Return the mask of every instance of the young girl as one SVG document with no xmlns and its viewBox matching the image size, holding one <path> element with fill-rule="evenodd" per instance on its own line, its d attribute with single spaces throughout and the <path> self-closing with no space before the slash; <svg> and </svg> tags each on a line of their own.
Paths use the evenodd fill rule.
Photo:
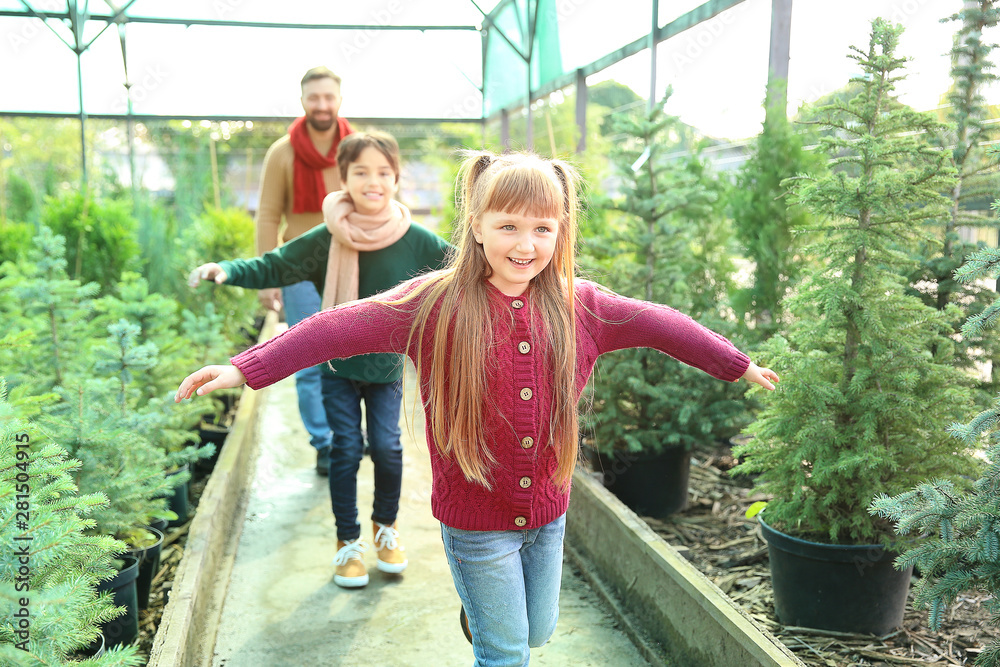
<svg viewBox="0 0 1000 667">
<path fill-rule="evenodd" d="M 421 273 L 444 266 L 450 246 L 436 234 L 411 221 L 409 210 L 394 200 L 400 174 L 400 157 L 397 141 L 386 132 L 358 133 L 345 137 L 338 146 L 337 159 L 344 190 L 327 195 L 323 202 L 325 225 L 320 225 L 258 258 L 205 264 L 192 271 L 189 283 L 195 287 L 201 279 L 256 289 L 283 286 L 306 280 L 315 284 L 325 307 L 377 294 Z M 409 565 L 396 522 L 401 489 L 402 451 L 399 428 L 402 364 L 398 355 L 366 355 L 320 367 L 322 400 L 333 435 L 332 446 L 318 459 L 318 470 L 328 476 L 337 533 L 334 582 L 344 588 L 364 587 L 370 579 L 362 555 L 367 548 L 358 519 L 357 498 L 357 477 L 366 439 L 361 427 L 361 400 L 365 402 L 368 441 L 375 474 L 375 493 L 372 515 L 377 570 L 398 575 Z"/>
<path fill-rule="evenodd" d="M 188 376 L 178 388 L 177 400 L 246 382 L 255 389 L 270 385 L 310 363 L 362 353 L 394 351 L 407 354 L 416 364 L 424 404 L 433 477 L 432 512 L 441 523 L 442 539 L 462 608 L 463 629 L 473 645 L 477 665 L 528 665 L 529 648 L 543 645 L 553 633 L 557 617 L 565 517 L 578 443 L 577 402 L 600 353 L 636 346 L 651 346 L 727 382 L 743 378 L 772 390 L 779 377 L 771 370 L 757 367 L 727 340 L 666 306 L 621 297 L 592 282 L 574 279 L 574 261 L 577 203 L 575 173 L 566 164 L 529 155 L 475 153 L 463 164 L 459 250 L 450 268 L 414 279 L 387 293 L 316 314 L 277 337 L 232 358 L 233 366 L 208 366 Z"/>
</svg>

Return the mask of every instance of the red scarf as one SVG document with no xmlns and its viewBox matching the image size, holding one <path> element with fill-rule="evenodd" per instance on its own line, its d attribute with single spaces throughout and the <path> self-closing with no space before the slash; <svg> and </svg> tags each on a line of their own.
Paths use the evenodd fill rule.
<svg viewBox="0 0 1000 667">
<path fill-rule="evenodd" d="M 336 155 L 339 143 L 346 136 L 354 132 L 347 120 L 341 117 L 337 119 L 338 132 L 327 155 L 323 156 L 319 154 L 309 135 L 305 116 L 295 119 L 289 129 L 290 140 L 294 152 L 293 175 L 293 213 L 321 212 L 323 200 L 327 193 L 322 171 L 336 165 Z"/>
</svg>

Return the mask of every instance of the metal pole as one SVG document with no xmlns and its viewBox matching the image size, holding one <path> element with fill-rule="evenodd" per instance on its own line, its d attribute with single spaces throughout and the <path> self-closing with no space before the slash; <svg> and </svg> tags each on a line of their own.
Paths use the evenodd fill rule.
<svg viewBox="0 0 1000 667">
<path fill-rule="evenodd" d="M 81 151 L 81 179 L 82 191 L 86 194 L 88 187 L 86 138 L 85 129 L 86 119 L 86 115 L 83 98 L 82 79 L 82 65 L 81 63 L 82 53 L 77 50 L 77 67 L 79 108 Z"/>
<path fill-rule="evenodd" d="M 768 81 L 765 108 L 766 115 L 765 121 L 777 113 L 784 119 L 787 115 L 787 84 L 789 65 L 791 17 L 793 0 L 772 0 L 772 10 L 770 40 Z"/>
<path fill-rule="evenodd" d="M 650 77 L 650 91 L 648 103 L 649 110 L 652 111 L 657 103 L 656 82 L 657 60 L 657 46 L 658 18 L 658 0 L 652 0 L 651 27 L 649 38 L 651 56 Z"/>
<path fill-rule="evenodd" d="M 586 148 L 587 125 L 586 118 L 586 111 L 588 99 L 588 90 L 585 76 L 582 69 L 577 69 L 576 97 L 576 121 L 580 134 L 576 150 L 577 153 L 583 153 Z"/>
</svg>

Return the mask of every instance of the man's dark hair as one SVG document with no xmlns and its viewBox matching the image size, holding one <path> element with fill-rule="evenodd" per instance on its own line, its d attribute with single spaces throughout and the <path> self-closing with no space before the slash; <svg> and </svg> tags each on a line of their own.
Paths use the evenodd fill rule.
<svg viewBox="0 0 1000 667">
<path fill-rule="evenodd" d="M 310 69 L 306 72 L 301 81 L 301 87 L 303 87 L 310 81 L 325 78 L 329 78 L 333 80 L 339 85 L 341 84 L 341 77 L 325 66 L 318 66 Z"/>
</svg>

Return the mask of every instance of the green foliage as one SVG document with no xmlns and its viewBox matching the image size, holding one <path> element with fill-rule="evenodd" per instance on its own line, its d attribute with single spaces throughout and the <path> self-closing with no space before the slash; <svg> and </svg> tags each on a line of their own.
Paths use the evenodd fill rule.
<svg viewBox="0 0 1000 667">
<path fill-rule="evenodd" d="M 755 483 L 758 491 L 776 496 L 767 509 L 768 522 L 782 530 L 814 539 L 845 543 L 889 542 L 892 530 L 868 515 L 866 508 L 875 493 L 897 493 L 926 478 L 955 476 L 973 469 L 968 453 L 947 436 L 946 426 L 969 407 L 968 378 L 952 364 L 951 311 L 938 311 L 907 292 L 903 270 L 914 262 L 906 251 L 922 240 L 923 223 L 946 212 L 949 200 L 940 195 L 955 183 L 948 156 L 930 146 L 927 139 L 941 129 L 933 119 L 901 105 L 892 94 L 904 61 L 894 54 L 902 28 L 876 18 L 867 51 L 852 47 L 852 56 L 864 73 L 854 79 L 859 94 L 822 110 L 829 133 L 821 140 L 832 158 L 830 174 L 815 178 L 793 181 L 794 196 L 818 219 L 822 236 L 807 252 L 826 260 L 826 266 L 805 278 L 800 289 L 785 305 L 794 322 L 786 339 L 777 335 L 765 345 L 762 357 L 784 377 L 779 389 L 764 396 L 765 408 L 751 429 L 756 438 L 733 452 L 748 459 L 737 471 L 762 473 Z"/>
<path fill-rule="evenodd" d="M 0 264 L 6 261 L 16 261 L 23 260 L 31 244 L 31 239 L 36 229 L 31 223 L 19 222 L 0 222 Z"/>
<path fill-rule="evenodd" d="M 109 500 L 108 506 L 94 510 L 95 530 L 101 534 L 112 535 L 133 544 L 137 531 L 155 517 L 169 517 L 165 496 L 172 492 L 174 482 L 168 480 L 164 472 L 168 466 L 165 453 L 141 434 L 129 420 L 121 415 L 121 406 L 113 400 L 118 388 L 115 381 L 97 380 L 58 389 L 62 403 L 48 409 L 40 422 L 48 436 L 67 450 L 72 457 L 81 460 L 82 466 L 72 474 L 82 493 L 104 492 Z"/>
<path fill-rule="evenodd" d="M 0 604 L 12 611 L 0 617 L 0 662 L 35 667 L 68 663 L 74 651 L 87 647 L 99 634 L 98 625 L 119 616 L 124 610 L 114 607 L 109 593 L 96 595 L 96 583 L 113 575 L 112 558 L 127 546 L 107 536 L 91 534 L 95 522 L 88 516 L 107 505 L 107 499 L 99 492 L 79 496 L 72 475 L 81 464 L 67 457 L 65 451 L 56 444 L 40 445 L 36 428 L 12 414 L 12 407 L 5 399 L 4 383 L 0 379 Z M 134 647 L 117 647 L 98 658 L 76 663 L 103 667 L 140 665 L 144 663 Z M 15 613 L 26 599 L 29 628 L 23 631 Z M 19 513 L 28 515 L 26 526 L 18 524 Z M 23 557 L 27 558 L 27 578 L 22 575 Z"/>
<path fill-rule="evenodd" d="M 696 154 L 677 160 L 668 139 L 678 120 L 663 113 L 666 98 L 652 112 L 620 118 L 617 130 L 631 139 L 618 145 L 611 155 L 621 181 L 618 196 L 602 203 L 620 214 L 619 224 L 606 230 L 604 236 L 590 239 L 585 251 L 591 264 L 606 273 L 605 282 L 621 294 L 669 305 L 728 337 L 734 333 L 734 322 L 719 315 L 719 302 L 724 301 L 731 267 L 728 258 L 729 232 L 718 209 L 720 186 Z M 596 448 L 607 453 L 617 449 L 655 452 L 671 444 L 690 448 L 700 442 L 735 435 L 749 420 L 741 386 L 720 382 L 655 350 L 637 349 L 602 355 L 587 395 L 592 409 L 584 412 L 585 428 L 593 432 Z M 648 157 L 636 171 L 631 167 L 648 150 Z"/>
<path fill-rule="evenodd" d="M 938 629 L 944 609 L 955 601 L 957 595 L 972 590 L 984 591 L 989 597 L 985 603 L 995 625 L 1000 617 L 1000 443 L 1000 397 L 966 424 L 952 424 L 951 434 L 970 447 L 980 447 L 991 442 L 986 452 L 987 464 L 969 490 L 957 488 L 951 480 L 941 479 L 921 483 L 910 490 L 892 497 L 882 494 L 873 501 L 868 511 L 895 523 L 896 532 L 901 535 L 917 534 L 927 537 L 897 558 L 897 567 L 917 565 L 923 575 L 915 591 L 915 602 L 931 608 L 931 628 Z M 955 275 L 957 282 L 970 283 L 1000 275 L 1000 249 L 988 248 L 973 254 Z M 1000 312 L 1000 298 L 980 313 L 968 319 L 962 329 L 963 336 L 985 337 L 995 325 Z M 1000 641 L 995 641 L 978 656 L 975 664 L 979 667 L 997 667 L 1000 663 Z"/>
<path fill-rule="evenodd" d="M 255 229 L 253 219 L 243 210 L 234 208 L 226 209 L 209 208 L 194 222 L 191 238 L 188 267 L 192 268 L 208 262 L 255 256 Z M 217 312 L 225 319 L 225 335 L 231 340 L 243 342 L 248 335 L 255 336 L 254 317 L 259 309 L 256 292 L 238 287 L 227 286 L 223 289 L 213 289 L 211 298 Z M 191 291 L 193 301 L 196 293 Z M 195 304 L 191 302 L 190 306 L 193 310 Z"/>
<path fill-rule="evenodd" d="M 65 237 L 67 266 L 70 276 L 83 282 L 95 282 L 106 289 L 119 279 L 123 271 L 137 268 L 139 252 L 136 236 L 137 221 L 131 215 L 129 203 L 123 201 L 95 199 L 87 195 L 71 192 L 58 197 L 47 199 L 42 215 L 42 222 L 56 233 Z"/>
<path fill-rule="evenodd" d="M 12 221 L 31 222 L 36 222 L 38 217 L 38 204 L 36 195 L 29 181 L 25 178 L 16 173 L 7 173 L 6 177 L 5 190 L 5 198 L 2 214 L 0 214 L 0 226 L 3 219 Z"/>
<path fill-rule="evenodd" d="M 922 245 L 919 249 L 920 266 L 910 276 L 910 282 L 925 302 L 941 310 L 951 304 L 961 304 L 966 315 L 978 314 L 993 301 L 996 292 L 979 282 L 960 283 L 952 275 L 981 244 L 963 241 L 959 234 L 961 226 L 983 227 L 997 224 L 995 220 L 988 221 L 973 207 L 997 186 L 995 174 L 986 174 L 991 165 L 982 146 L 993 137 L 992 126 L 984 123 L 990 115 L 981 90 L 998 79 L 989 56 L 996 45 L 983 42 L 983 33 L 1000 22 L 1000 8 L 993 7 L 991 0 L 981 0 L 974 6 L 965 7 L 948 20 L 961 22 L 952 52 L 952 76 L 955 84 L 947 96 L 949 103 L 947 117 L 951 127 L 944 144 L 949 146 L 959 179 L 948 193 L 952 204 L 945 215 L 930 222 L 933 231 L 943 242 Z M 957 337 L 956 362 L 972 371 L 976 363 L 989 360 L 1000 366 L 1000 341 L 993 337 Z M 964 318 L 960 315 L 951 322 L 956 333 Z"/>
<path fill-rule="evenodd" d="M 784 328 L 782 300 L 797 284 L 805 262 L 801 249 L 803 239 L 794 235 L 793 230 L 809 227 L 809 214 L 803 207 L 790 206 L 787 200 L 787 188 L 782 186 L 782 181 L 793 176 L 819 173 L 822 168 L 820 156 L 804 151 L 801 138 L 782 114 L 773 114 L 766 122 L 751 157 L 743 166 L 729 197 L 736 236 L 753 266 L 752 282 L 749 286 L 736 289 L 732 297 L 733 306 L 737 313 L 755 332 L 759 339 L 765 339 Z"/>
<path fill-rule="evenodd" d="M 9 262 L 0 267 L 0 311 L 13 331 L 31 331 L 34 343 L 11 360 L 12 364 L 4 368 L 13 385 L 29 381 L 41 392 L 63 383 L 69 375 L 80 373 L 86 366 L 85 359 L 80 353 L 80 342 L 87 339 L 93 330 L 90 325 L 94 298 L 99 288 L 94 282 L 83 285 L 78 281 L 69 279 L 66 272 L 65 239 L 44 226 L 35 238 L 26 262 L 15 264 Z"/>
</svg>

